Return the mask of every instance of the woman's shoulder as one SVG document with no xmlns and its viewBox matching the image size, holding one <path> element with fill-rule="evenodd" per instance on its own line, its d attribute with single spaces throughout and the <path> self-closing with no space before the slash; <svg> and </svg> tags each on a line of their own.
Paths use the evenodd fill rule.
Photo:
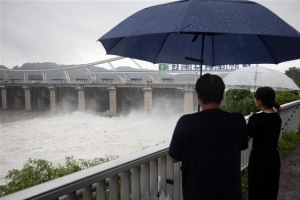
<svg viewBox="0 0 300 200">
<path fill-rule="evenodd" d="M 281 119 L 280 115 L 276 112 L 272 113 L 258 112 L 260 113 L 255 113 L 251 116 L 250 116 L 249 120 L 253 120 L 251 121 L 256 120 L 254 121 L 258 120 L 262 120 L 261 119 L 265 121 L 268 120 L 272 121 L 277 119 L 280 120 L 281 120 Z"/>
<path fill-rule="evenodd" d="M 249 121 L 252 120 L 250 121 L 255 121 L 259 120 L 262 116 L 262 115 L 261 111 L 260 113 L 254 113 L 249 117 Z"/>
<path fill-rule="evenodd" d="M 273 113 L 262 113 L 262 115 L 261 115 L 264 119 L 268 119 L 272 121 L 277 121 L 275 120 L 281 121 L 281 117 L 280 117 L 279 113 L 275 112 Z"/>
</svg>

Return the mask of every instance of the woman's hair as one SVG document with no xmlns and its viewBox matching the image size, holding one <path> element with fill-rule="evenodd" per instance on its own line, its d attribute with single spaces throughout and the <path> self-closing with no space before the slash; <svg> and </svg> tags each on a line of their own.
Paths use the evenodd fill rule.
<svg viewBox="0 0 300 200">
<path fill-rule="evenodd" d="M 196 90 L 198 97 L 204 104 L 211 103 L 213 102 L 214 103 L 220 104 L 223 98 L 225 87 L 225 85 L 222 79 L 218 76 L 217 75 L 205 74 L 198 79 L 196 85 Z"/>
<path fill-rule="evenodd" d="M 280 112 L 280 106 L 275 100 L 276 95 L 274 90 L 270 87 L 260 87 L 256 90 L 255 95 L 254 95 L 257 100 L 261 101 L 261 103 L 264 107 L 269 108 L 276 108 L 278 113 Z"/>
</svg>

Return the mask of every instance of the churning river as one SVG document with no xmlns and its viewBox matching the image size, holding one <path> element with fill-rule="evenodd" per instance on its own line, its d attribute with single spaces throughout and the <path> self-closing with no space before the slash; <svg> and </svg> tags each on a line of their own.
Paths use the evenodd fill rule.
<svg viewBox="0 0 300 200">
<path fill-rule="evenodd" d="M 110 118 L 96 113 L 83 112 L 61 113 L 55 115 L 51 114 L 47 111 L 27 112 L 23 110 L 0 110 L 0 174 L 0 185 L 5 183 L 4 177 L 10 169 L 21 169 L 25 163 L 29 158 L 36 159 L 45 159 L 52 162 L 54 165 L 63 164 L 66 156 L 74 156 L 75 159 L 91 159 L 108 155 L 113 155 L 124 156 L 161 143 L 170 141 L 175 125 L 181 114 L 174 114 L 171 110 L 162 110 L 159 108 L 154 110 L 150 115 L 141 111 L 131 112 L 129 115 Z"/>
</svg>

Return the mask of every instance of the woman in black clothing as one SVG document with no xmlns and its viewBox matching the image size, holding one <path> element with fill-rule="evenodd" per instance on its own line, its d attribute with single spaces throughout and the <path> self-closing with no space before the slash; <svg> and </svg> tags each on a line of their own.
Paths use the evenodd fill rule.
<svg viewBox="0 0 300 200">
<path fill-rule="evenodd" d="M 253 139 L 253 143 L 248 166 L 248 179 L 249 187 L 248 200 L 276 200 L 278 192 L 280 171 L 280 157 L 277 149 L 278 145 L 278 141 L 280 134 L 282 121 L 279 115 L 280 109 L 280 105 L 275 102 L 275 93 L 273 89 L 269 87 L 259 87 L 255 93 L 255 98 L 254 100 L 256 105 L 262 112 L 250 115 L 247 127 L 248 129 L 248 137 Z"/>
</svg>

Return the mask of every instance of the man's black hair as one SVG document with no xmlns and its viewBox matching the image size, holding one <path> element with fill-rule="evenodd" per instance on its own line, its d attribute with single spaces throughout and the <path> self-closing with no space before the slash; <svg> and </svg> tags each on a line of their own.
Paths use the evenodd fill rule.
<svg viewBox="0 0 300 200">
<path fill-rule="evenodd" d="M 225 87 L 225 85 L 222 79 L 218 76 L 217 75 L 205 74 L 198 79 L 196 83 L 196 91 L 198 95 L 198 99 L 200 99 L 204 104 L 211 103 L 215 103 L 220 104 L 223 98 Z"/>
</svg>

